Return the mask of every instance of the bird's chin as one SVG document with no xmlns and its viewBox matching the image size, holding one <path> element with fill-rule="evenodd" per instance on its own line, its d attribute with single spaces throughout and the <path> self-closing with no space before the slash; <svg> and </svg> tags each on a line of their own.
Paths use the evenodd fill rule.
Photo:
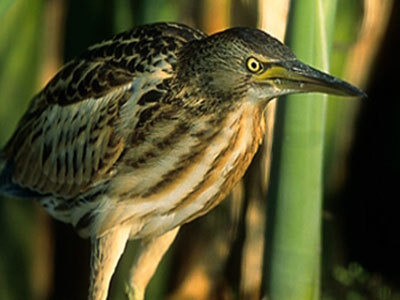
<svg viewBox="0 0 400 300">
<path fill-rule="evenodd" d="M 280 96 L 279 92 L 273 85 L 263 86 L 265 85 L 257 87 L 251 88 L 247 91 L 247 96 L 246 98 L 251 101 L 257 103 L 261 102 L 265 102 L 267 103 L 271 100 L 275 98 Z"/>
<path fill-rule="evenodd" d="M 248 93 L 248 99 L 250 99 L 255 102 L 260 103 L 264 103 L 266 104 L 272 100 L 276 98 L 290 94 L 294 92 L 293 90 L 287 89 L 283 89 L 271 84 L 271 85 L 268 84 L 263 86 L 258 89 L 250 89 Z"/>
</svg>

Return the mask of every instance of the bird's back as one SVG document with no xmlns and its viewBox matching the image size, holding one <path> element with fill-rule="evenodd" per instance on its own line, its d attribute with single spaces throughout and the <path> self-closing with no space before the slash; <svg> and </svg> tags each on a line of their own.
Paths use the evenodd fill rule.
<svg viewBox="0 0 400 300">
<path fill-rule="evenodd" d="M 70 213 L 75 206 L 88 206 L 88 212 L 93 208 L 88 203 L 107 190 L 110 179 L 116 175 L 116 165 L 126 150 L 127 145 L 132 146 L 131 140 L 136 127 L 142 127 L 150 117 L 155 106 L 168 95 L 168 86 L 166 82 L 173 74 L 179 49 L 190 40 L 204 38 L 204 34 L 183 25 L 172 23 L 159 23 L 138 27 L 133 30 L 119 34 L 110 39 L 90 47 L 77 58 L 66 64 L 45 87 L 33 98 L 27 111 L 22 117 L 14 134 L 0 153 L 0 192 L 11 196 L 37 198 L 42 201 L 42 205 L 55 217 L 64 221 L 78 223 L 79 219 L 72 222 Z M 85 216 L 85 211 L 78 218 Z"/>
</svg>

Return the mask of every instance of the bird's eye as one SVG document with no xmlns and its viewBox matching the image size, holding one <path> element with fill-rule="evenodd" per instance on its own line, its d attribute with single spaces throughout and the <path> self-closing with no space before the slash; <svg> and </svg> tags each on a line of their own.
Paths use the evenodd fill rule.
<svg viewBox="0 0 400 300">
<path fill-rule="evenodd" d="M 250 57 L 247 61 L 246 65 L 247 65 L 248 70 L 253 73 L 258 73 L 262 70 L 262 66 L 260 62 L 256 59 L 254 57 Z"/>
</svg>

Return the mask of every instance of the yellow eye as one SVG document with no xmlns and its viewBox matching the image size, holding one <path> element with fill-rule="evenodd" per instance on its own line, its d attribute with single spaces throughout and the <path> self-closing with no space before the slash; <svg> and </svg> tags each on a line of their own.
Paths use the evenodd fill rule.
<svg viewBox="0 0 400 300">
<path fill-rule="evenodd" d="M 253 73 L 258 73 L 262 70 L 262 66 L 260 62 L 256 59 L 254 57 L 250 57 L 247 61 L 246 65 L 247 65 L 248 70 Z"/>
</svg>

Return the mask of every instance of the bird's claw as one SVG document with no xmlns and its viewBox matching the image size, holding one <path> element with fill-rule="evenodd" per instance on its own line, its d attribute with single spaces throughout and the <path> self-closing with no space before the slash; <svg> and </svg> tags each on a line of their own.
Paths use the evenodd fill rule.
<svg viewBox="0 0 400 300">
<path fill-rule="evenodd" d="M 136 287 L 129 284 L 126 284 L 125 291 L 127 299 L 128 300 L 144 300 L 144 292 L 140 289 Z"/>
</svg>

